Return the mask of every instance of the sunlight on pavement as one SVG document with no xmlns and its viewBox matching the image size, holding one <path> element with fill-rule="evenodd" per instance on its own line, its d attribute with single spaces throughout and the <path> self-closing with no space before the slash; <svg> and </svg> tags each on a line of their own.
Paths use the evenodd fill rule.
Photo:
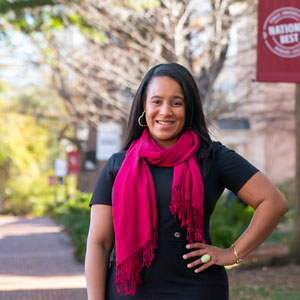
<svg viewBox="0 0 300 300">
<path fill-rule="evenodd" d="M 61 276 L 42 277 L 34 276 L 15 276 L 9 275 L 3 274 L 5 275 L 0 275 L 0 291 L 16 290 L 19 289 L 26 290 L 49 289 L 63 289 L 84 288 L 86 287 L 85 278 L 83 275 Z"/>
<path fill-rule="evenodd" d="M 48 227 L 42 228 L 34 228 L 32 231 L 32 226 L 30 226 L 31 231 L 29 234 L 28 229 L 29 226 L 23 225 L 22 224 L 22 228 L 16 228 L 16 225 L 14 229 L 7 229 L 4 234 L 4 232 L 0 232 L 0 239 L 2 239 L 8 236 L 23 236 L 35 234 L 48 233 L 54 233 L 61 232 L 63 229 L 59 227 L 55 228 Z M 1 224 L 0 227 L 1 229 Z"/>
</svg>

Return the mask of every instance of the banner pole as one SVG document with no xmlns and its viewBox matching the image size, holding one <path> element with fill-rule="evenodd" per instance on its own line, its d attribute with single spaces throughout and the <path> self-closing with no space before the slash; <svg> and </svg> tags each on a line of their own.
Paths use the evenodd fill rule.
<svg viewBox="0 0 300 300">
<path fill-rule="evenodd" d="M 295 188 L 294 201 L 295 209 L 294 222 L 293 235 L 290 247 L 290 252 L 298 265 L 300 262 L 300 250 L 299 252 L 300 246 L 300 83 L 297 83 L 296 85 L 295 102 L 296 100 L 295 107 L 295 126 L 296 148 L 296 163 L 295 161 L 296 167 Z"/>
</svg>

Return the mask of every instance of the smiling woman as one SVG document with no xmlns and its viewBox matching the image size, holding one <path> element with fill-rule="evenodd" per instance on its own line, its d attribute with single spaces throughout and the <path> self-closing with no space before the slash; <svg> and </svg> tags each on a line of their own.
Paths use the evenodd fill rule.
<svg viewBox="0 0 300 300">
<path fill-rule="evenodd" d="M 243 257 L 253 250 L 269 236 L 287 209 L 287 205 L 283 197 L 264 175 L 246 160 L 220 143 L 211 141 L 206 125 L 198 90 L 195 81 L 187 69 L 180 65 L 172 63 L 158 65 L 150 69 L 140 84 L 132 104 L 123 151 L 116 153 L 108 160 L 99 177 L 90 203 L 91 208 L 91 218 L 86 257 L 86 274 L 89 300 L 145 299 L 162 300 L 228 300 L 228 281 L 224 266 L 240 262 Z M 229 189 L 256 210 L 255 214 L 248 228 L 237 241 L 232 241 L 232 247 L 225 249 L 213 247 L 209 232 L 210 217 L 218 200 L 225 188 Z M 110 266 L 108 260 L 115 243 L 116 251 Z"/>
<path fill-rule="evenodd" d="M 144 105 L 146 120 L 151 136 L 157 143 L 167 149 L 175 143 L 183 129 L 185 124 L 185 107 L 184 96 L 181 87 L 176 81 L 169 77 L 164 76 L 162 77 L 154 77 L 149 84 L 146 95 L 146 99 Z"/>
</svg>

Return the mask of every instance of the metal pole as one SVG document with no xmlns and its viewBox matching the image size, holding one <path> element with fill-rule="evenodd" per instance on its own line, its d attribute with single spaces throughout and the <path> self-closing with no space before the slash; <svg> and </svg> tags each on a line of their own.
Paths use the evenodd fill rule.
<svg viewBox="0 0 300 300">
<path fill-rule="evenodd" d="M 300 83 L 297 83 L 296 86 L 295 120 L 295 127 L 296 149 L 296 169 L 295 188 L 294 203 L 295 207 L 294 222 L 293 235 L 290 249 L 290 253 L 298 264 L 300 263 Z"/>
</svg>

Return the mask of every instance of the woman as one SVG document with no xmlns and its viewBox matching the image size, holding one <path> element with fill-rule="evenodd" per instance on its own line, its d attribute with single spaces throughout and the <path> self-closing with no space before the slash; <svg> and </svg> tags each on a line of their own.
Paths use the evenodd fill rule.
<svg viewBox="0 0 300 300">
<path fill-rule="evenodd" d="M 228 281 L 224 266 L 238 263 L 268 237 L 288 209 L 287 204 L 280 193 L 261 172 L 240 156 L 219 143 L 210 140 L 197 88 L 193 77 L 183 66 L 173 63 L 158 65 L 149 70 L 138 89 L 133 102 L 128 124 L 128 128 L 124 151 L 114 154 L 107 162 L 98 179 L 91 201 L 91 220 L 86 252 L 86 275 L 89 300 L 139 299 L 206 300 L 228 299 Z M 209 220 L 216 203 L 225 187 L 235 193 L 246 203 L 255 209 L 255 213 L 249 226 L 237 241 L 233 241 L 233 246 L 227 249 L 223 249 L 213 246 L 209 235 Z M 116 240 L 116 250 L 110 268 L 108 261 Z"/>
</svg>

